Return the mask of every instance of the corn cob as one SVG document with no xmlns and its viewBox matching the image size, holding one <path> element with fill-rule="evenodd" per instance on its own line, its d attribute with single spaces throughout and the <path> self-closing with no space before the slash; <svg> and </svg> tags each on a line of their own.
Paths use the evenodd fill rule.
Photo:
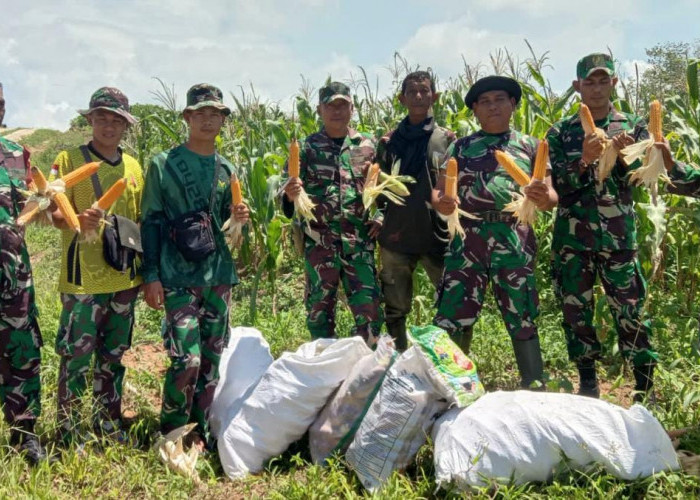
<svg viewBox="0 0 700 500">
<path fill-rule="evenodd" d="M 65 175 L 61 178 L 66 188 L 73 186 L 97 172 L 100 162 L 92 162 L 84 165 Z"/>
<path fill-rule="evenodd" d="M 232 202 L 233 206 L 237 206 L 243 202 L 243 200 L 240 182 L 236 175 L 232 173 L 230 180 L 231 188 Z"/>
<path fill-rule="evenodd" d="M 39 168 L 34 165 L 31 169 L 31 173 L 32 179 L 37 189 L 38 193 L 42 195 L 45 193 L 48 183 L 45 177 Z"/>
<path fill-rule="evenodd" d="M 289 149 L 288 172 L 290 178 L 299 177 L 300 170 L 299 149 L 299 145 L 298 141 L 294 140 L 290 144 Z"/>
<path fill-rule="evenodd" d="M 125 190 L 127 186 L 127 179 L 123 178 L 115 182 L 103 195 L 96 203 L 98 208 L 105 211 L 109 209 L 116 201 L 122 194 Z"/>
<path fill-rule="evenodd" d="M 80 224 L 77 216 L 70 202 L 65 194 L 60 192 L 55 194 L 53 198 L 59 210 L 64 217 L 69 228 L 76 232 L 80 233 Z"/>
<path fill-rule="evenodd" d="M 23 209 L 16 220 L 16 224 L 19 226 L 23 226 L 29 223 L 33 218 L 33 217 L 39 213 L 41 209 L 40 204 L 34 200 L 30 200 L 25 203 L 25 205 Z"/>
<path fill-rule="evenodd" d="M 512 157 L 507 153 L 497 150 L 495 154 L 496 159 L 499 163 L 515 181 L 521 187 L 528 185 L 530 182 L 530 177 L 521 169 L 517 165 Z"/>
<path fill-rule="evenodd" d="M 371 187 L 376 186 L 379 174 L 380 168 L 378 163 L 373 163 L 370 167 L 368 171 L 367 176 L 366 185 Z"/>
<path fill-rule="evenodd" d="M 589 108 L 586 104 L 581 103 L 579 109 L 579 115 L 585 135 L 589 135 L 595 132 L 596 126 Z"/>
<path fill-rule="evenodd" d="M 541 140 L 538 146 L 533 173 L 533 179 L 540 181 L 543 181 L 546 173 L 546 169 L 549 158 L 549 151 L 548 142 L 545 140 Z"/>
<path fill-rule="evenodd" d="M 445 184 L 445 195 L 453 199 L 457 199 L 457 163 L 456 158 L 452 157 L 447 161 Z"/>
<path fill-rule="evenodd" d="M 650 114 L 649 125 L 648 129 L 653 138 L 655 142 L 659 142 L 663 141 L 662 126 L 662 111 L 660 102 L 658 100 L 654 100 L 650 105 Z"/>
</svg>

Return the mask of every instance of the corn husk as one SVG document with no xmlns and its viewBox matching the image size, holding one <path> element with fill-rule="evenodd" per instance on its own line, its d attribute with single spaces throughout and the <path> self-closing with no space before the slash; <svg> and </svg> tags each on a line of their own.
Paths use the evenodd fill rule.
<svg viewBox="0 0 700 500">
<path fill-rule="evenodd" d="M 365 181 L 363 192 L 363 203 L 365 210 L 369 210 L 376 205 L 376 201 L 379 196 L 384 196 L 390 201 L 398 205 L 404 205 L 404 197 L 411 194 L 405 184 L 415 182 L 412 176 L 398 175 L 400 166 L 400 162 L 396 162 L 392 167 L 392 174 L 383 173 L 377 163 L 373 164 L 369 169 Z"/>
<path fill-rule="evenodd" d="M 537 208 L 534 202 L 519 192 L 512 192 L 512 201 L 507 204 L 503 209 L 503 211 L 512 212 L 514 216 L 520 224 L 527 224 L 531 225 L 535 223 L 537 219 Z"/>
<path fill-rule="evenodd" d="M 579 116 L 581 120 L 582 126 L 586 135 L 594 134 L 603 142 L 603 148 L 601 154 L 598 159 L 597 176 L 597 182 L 600 184 L 608 177 L 616 164 L 618 151 L 602 129 L 596 127 L 589 109 L 586 105 L 582 103 L 579 108 Z"/>
<path fill-rule="evenodd" d="M 183 442 L 184 437 L 198 424 L 195 423 L 189 423 L 170 432 L 164 436 L 160 436 L 153 447 L 157 452 L 159 459 L 172 470 L 179 474 L 192 479 L 199 484 L 199 477 L 196 473 L 195 468 L 199 452 L 196 447 L 192 447 L 186 452 L 184 451 Z"/>
</svg>

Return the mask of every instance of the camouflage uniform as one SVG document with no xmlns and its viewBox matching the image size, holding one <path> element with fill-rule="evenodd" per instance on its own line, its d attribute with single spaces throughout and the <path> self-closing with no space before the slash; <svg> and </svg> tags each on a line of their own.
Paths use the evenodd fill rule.
<svg viewBox="0 0 700 500">
<path fill-rule="evenodd" d="M 306 285 L 305 302 L 307 313 L 307 325 L 312 337 L 333 337 L 335 333 L 335 310 L 337 287 L 342 284 L 356 323 L 351 334 L 361 336 L 371 344 L 378 335 L 383 321 L 374 260 L 374 241 L 369 237 L 362 200 L 362 192 L 364 184 L 363 170 L 365 162 L 372 160 L 376 151 L 371 136 L 350 129 L 341 147 L 336 144 L 323 130 L 308 137 L 300 150 L 300 177 L 311 200 L 317 205 L 313 212 L 317 220 L 304 225 Z M 285 212 L 290 218 L 293 213 L 293 205 L 283 198 Z"/>
<path fill-rule="evenodd" d="M 42 339 L 37 319 L 38 313 L 36 307 L 30 260 L 24 239 L 24 231 L 15 225 L 15 220 L 21 209 L 21 197 L 17 189 L 26 188 L 25 181 L 28 174 L 28 153 L 22 147 L 0 137 L 0 341 L 0 401 L 3 405 L 5 419 L 9 424 L 31 429 L 40 413 L 40 350 Z"/>
<path fill-rule="evenodd" d="M 146 185 L 142 203 L 143 223 L 141 231 L 144 253 L 142 273 L 145 284 L 161 281 L 165 296 L 164 344 L 171 362 L 165 377 L 159 429 L 163 434 L 192 421 L 198 424 L 196 431 L 208 445 L 212 444 L 208 420 L 214 393 L 219 380 L 219 360 L 228 338 L 229 303 L 232 286 L 238 283 L 235 264 L 221 227 L 231 214 L 230 176 L 234 170 L 230 162 L 218 155 L 203 156 L 190 150 L 184 144 L 155 156 L 147 172 Z M 186 214 L 203 210 L 210 211 L 215 250 L 199 262 L 187 260 L 171 236 L 172 223 Z M 223 105 L 221 90 L 208 84 L 192 86 L 187 95 L 187 111 L 205 107 L 215 107 L 227 115 L 231 112 Z"/>
<path fill-rule="evenodd" d="M 457 235 L 450 244 L 445 259 L 445 268 L 439 291 L 438 308 L 434 323 L 450 332 L 454 337 L 470 336 L 472 326 L 476 321 L 482 306 L 487 284 L 491 281 L 495 297 L 508 331 L 513 341 L 525 341 L 537 338 L 537 328 L 534 321 L 538 314 L 538 297 L 535 284 L 534 270 L 536 245 L 533 229 L 528 225 L 518 224 L 514 218 L 501 211 L 518 189 L 517 185 L 495 159 L 494 150 L 507 151 L 525 172 L 531 172 L 538 144 L 538 140 L 515 131 L 510 131 L 500 134 L 490 134 L 480 131 L 455 142 L 448 150 L 448 156 L 457 158 L 458 165 L 458 193 L 461 209 L 481 218 L 474 220 L 462 217 L 461 222 L 466 234 L 464 240 Z"/>
<path fill-rule="evenodd" d="M 434 162 L 436 157 L 441 161 L 448 147 L 456 138 L 455 133 L 436 125 L 432 116 L 420 125 L 411 126 L 407 116 L 397 129 L 391 131 L 380 139 L 377 149 L 377 161 L 384 172 L 390 172 L 395 162 L 402 158 L 392 151 L 396 150 L 391 141 L 395 134 L 403 132 L 400 144 L 410 141 L 402 153 L 410 158 L 424 156 L 424 161 L 415 174 L 416 184 L 406 184 L 411 194 L 404 199 L 404 205 L 393 204 L 382 199 L 377 201 L 380 217 L 374 218 L 382 221 L 382 230 L 379 236 L 381 269 L 379 273 L 385 302 L 387 329 L 395 340 L 397 349 L 402 350 L 407 347 L 406 328 L 406 316 L 410 313 L 413 296 L 413 275 L 419 261 L 437 290 L 443 271 L 443 261 L 447 237 L 446 227 L 430 206 L 431 192 L 437 183 L 439 163 Z M 399 173 L 411 175 L 406 170 L 407 164 L 404 157 Z M 420 147 L 424 147 L 424 151 L 416 151 Z"/>
<path fill-rule="evenodd" d="M 550 150 L 553 185 L 559 196 L 559 206 L 554 226 L 552 272 L 555 290 L 563 309 L 563 324 L 570 359 L 582 362 L 596 359 L 600 356 L 601 346 L 593 326 L 594 305 L 593 290 L 596 274 L 600 276 L 617 330 L 620 353 L 637 366 L 656 363 L 657 357 L 649 342 L 650 322 L 641 318 L 647 288 L 637 256 L 636 225 L 631 186 L 629 182 L 628 171 L 619 161 L 604 182 L 598 184 L 596 167 L 592 166 L 580 172 L 584 133 L 578 115 L 557 122 L 547 134 Z M 610 137 L 623 132 L 629 133 L 637 141 L 648 139 L 648 133 L 642 119 L 633 115 L 620 112 L 611 107 L 609 115 L 595 123 Z"/>
</svg>

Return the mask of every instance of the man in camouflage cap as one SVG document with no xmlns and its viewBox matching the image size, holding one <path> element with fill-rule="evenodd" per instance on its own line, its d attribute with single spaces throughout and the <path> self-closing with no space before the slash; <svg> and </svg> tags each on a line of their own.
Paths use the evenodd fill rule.
<svg viewBox="0 0 700 500">
<path fill-rule="evenodd" d="M 601 348 L 593 323 L 595 306 L 593 290 L 596 275 L 600 277 L 617 331 L 619 350 L 623 357 L 632 362 L 635 381 L 635 401 L 641 401 L 648 392 L 652 398 L 653 373 L 658 357 L 650 343 L 650 321 L 643 319 L 646 285 L 637 255 L 636 221 L 629 171 L 640 166 L 641 161 L 627 166 L 619 155 L 611 174 L 600 183 L 598 175 L 598 160 L 603 149 L 603 141 L 594 134 L 585 136 L 579 115 L 573 115 L 554 124 L 547 134 L 550 150 L 553 184 L 559 196 L 559 206 L 554 226 L 551 269 L 555 292 L 560 301 L 563 312 L 563 325 L 570 359 L 577 363 L 580 379 L 579 394 L 599 398 L 599 390 L 594 361 L 600 358 Z M 573 86 L 590 110 L 597 127 L 603 130 L 618 151 L 629 145 L 650 137 L 645 123 L 640 117 L 619 111 L 612 105 L 611 96 L 617 81 L 613 60 L 609 54 L 595 53 L 581 58 L 577 64 Z M 685 168 L 674 165 L 667 141 L 655 144 L 662 150 L 668 169 L 675 168 L 674 176 Z"/>
<path fill-rule="evenodd" d="M 0 128 L 4 127 L 3 123 L 6 109 L 5 106 L 5 101 L 3 87 L 1 82 L 0 85 Z"/>
<path fill-rule="evenodd" d="M 61 229 L 62 245 L 61 269 L 58 288 L 61 295 L 62 308 L 55 347 L 60 359 L 58 381 L 58 417 L 62 441 L 67 444 L 80 437 L 80 401 L 86 389 L 88 372 L 93 368 L 93 393 L 96 411 L 93 416 L 93 429 L 96 433 L 124 442 L 121 413 L 122 387 L 125 371 L 121 358 L 131 345 L 135 303 L 142 280 L 133 268 L 126 272 L 114 268 L 104 259 L 103 238 L 86 241 L 68 227 L 59 210 L 52 213 L 55 225 Z M 105 212 L 92 206 L 115 182 L 127 179 L 127 187 L 108 212 L 126 219 L 120 226 L 135 225 L 140 220 L 140 204 L 143 187 L 142 169 L 137 160 L 122 152 L 120 144 L 128 127 L 137 121 L 131 114 L 127 97 L 118 89 L 104 86 L 92 94 L 88 109 L 78 111 L 92 127 L 92 137 L 88 144 L 68 149 L 59 153 L 52 167 L 50 180 L 64 176 L 86 163 L 101 162 L 97 173 L 66 190 L 66 194 L 78 215 L 82 234 L 93 231 L 100 235 Z"/>
<path fill-rule="evenodd" d="M 142 270 L 145 300 L 154 309 L 165 309 L 164 344 L 171 362 L 165 376 L 159 429 L 165 434 L 190 422 L 198 424 L 188 438 L 196 448 L 213 447 L 214 441 L 209 429 L 209 415 L 219 376 L 219 361 L 228 337 L 229 305 L 232 287 L 238 283 L 235 264 L 221 227 L 229 217 L 245 224 L 249 217 L 248 207 L 243 203 L 234 206 L 231 202 L 230 176 L 235 171 L 232 164 L 216 152 L 216 138 L 231 110 L 223 104 L 222 92 L 212 85 L 198 84 L 189 89 L 183 116 L 189 127 L 187 142 L 153 157 L 148 170 L 142 204 L 143 221 L 142 232 L 144 254 Z M 204 211 L 210 216 L 207 225 L 212 228 L 213 246 L 210 252 L 197 260 L 180 245 L 179 228 L 192 214 Z"/>
<path fill-rule="evenodd" d="M 5 420 L 11 428 L 10 443 L 23 451 L 28 462 L 35 464 L 46 456 L 35 433 L 35 424 L 40 412 L 40 350 L 42 339 L 37 319 L 38 312 L 36 307 L 30 260 L 24 238 L 24 229 L 15 224 L 23 205 L 22 189 L 26 189 L 26 182 L 29 177 L 29 153 L 25 148 L 0 136 L 0 402 L 3 406 Z M 4 116 L 4 98 L 0 86 L 0 123 Z"/>
<path fill-rule="evenodd" d="M 318 111 L 323 123 L 322 130 L 304 139 L 300 152 L 300 176 L 289 181 L 285 187 L 283 197 L 283 208 L 286 215 L 292 217 L 294 210 L 293 202 L 299 194 L 302 186 L 315 204 L 314 215 L 316 220 L 304 225 L 304 248 L 306 283 L 305 301 L 307 312 L 307 326 L 313 338 L 335 336 L 335 311 L 338 287 L 342 284 L 355 320 L 352 334 L 361 336 L 370 344 L 374 344 L 383 321 L 374 258 L 374 235 L 370 234 L 370 230 L 362 200 L 365 172 L 375 154 L 375 145 L 372 135 L 358 132 L 348 126 L 353 110 L 350 88 L 339 82 L 332 82 L 320 89 Z"/>
<path fill-rule="evenodd" d="M 458 165 L 458 201 L 445 196 L 445 164 L 433 195 L 433 205 L 440 214 L 449 215 L 459 208 L 474 215 L 479 219 L 460 218 L 466 237 L 455 235 L 448 248 L 445 258 L 445 268 L 438 294 L 437 313 L 433 322 L 448 331 L 465 352 L 469 352 L 473 328 L 482 307 L 485 292 L 490 280 L 498 306 L 511 338 L 523 388 L 535 387 L 542 380 L 543 364 L 535 319 L 538 315 L 538 300 L 534 272 L 536 249 L 535 235 L 532 226 L 519 224 L 513 216 L 502 210 L 518 190 L 518 185 L 495 159 L 494 151 L 500 150 L 509 153 L 521 169 L 531 175 L 538 146 L 538 140 L 510 129 L 510 119 L 521 96 L 520 86 L 514 79 L 491 75 L 477 81 L 465 96 L 465 103 L 474 111 L 482 130 L 456 141 L 448 148 L 447 157 L 456 158 Z M 558 202 L 548 174 L 544 182 L 534 181 L 524 189 L 524 194 L 533 201 L 540 210 L 549 210 Z"/>
</svg>

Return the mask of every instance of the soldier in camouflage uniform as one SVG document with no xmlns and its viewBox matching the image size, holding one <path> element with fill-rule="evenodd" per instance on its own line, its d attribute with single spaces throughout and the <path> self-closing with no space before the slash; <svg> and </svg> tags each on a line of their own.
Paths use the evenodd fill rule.
<svg viewBox="0 0 700 500">
<path fill-rule="evenodd" d="M 432 107 L 439 97 L 432 75 L 424 70 L 408 74 L 403 80 L 399 100 L 408 109 L 408 114 L 398 126 L 380 139 L 377 149 L 377 160 L 382 170 L 389 173 L 396 162 L 400 162 L 399 175 L 409 175 L 416 179 L 416 184 L 406 184 L 411 194 L 404 199 L 404 205 L 390 203 L 381 197 L 378 201 L 379 216 L 372 219 L 381 229 L 379 234 L 381 269 L 379 274 L 385 301 L 387 329 L 395 340 L 397 349 L 402 350 L 407 348 L 406 317 L 411 309 L 413 293 L 413 274 L 419 261 L 436 289 L 443 272 L 443 260 L 447 239 L 446 227 L 429 205 L 433 188 L 437 182 L 439 165 L 448 147 L 456 138 L 454 133 L 436 124 L 432 112 Z"/>
<path fill-rule="evenodd" d="M 22 147 L 0 136 L 0 397 L 6 422 L 11 426 L 11 445 L 18 446 L 32 465 L 44 458 L 45 454 L 34 431 L 36 420 L 40 413 L 40 350 L 42 339 L 37 319 L 38 313 L 36 307 L 30 260 L 24 239 L 24 231 L 14 223 L 22 207 L 22 197 L 17 189 L 26 189 L 26 181 L 29 175 L 29 153 Z M 4 98 L 0 84 L 0 124 L 4 116 Z"/>
<path fill-rule="evenodd" d="M 547 134 L 550 150 L 553 183 L 560 200 L 554 227 L 552 272 L 555 289 L 563 310 L 563 324 L 570 359 L 577 363 L 581 382 L 579 394 L 600 397 L 594 361 L 600 357 L 601 346 L 593 326 L 594 308 L 593 288 L 596 276 L 600 277 L 617 330 L 619 350 L 624 358 L 632 361 L 635 380 L 635 400 L 640 400 L 652 389 L 654 368 L 658 358 L 650 343 L 650 322 L 641 317 L 647 289 L 637 256 L 636 222 L 629 170 L 640 166 L 636 163 L 628 166 L 619 158 L 610 176 L 598 183 L 597 160 L 602 150 L 602 142 L 593 134 L 585 138 L 578 114 L 555 123 Z M 618 150 L 649 137 L 644 121 L 638 116 L 618 111 L 612 106 L 610 98 L 617 80 L 612 59 L 606 54 L 591 54 L 582 58 L 577 65 L 577 79 L 572 84 L 590 109 L 597 127 L 603 129 Z M 667 143 L 659 143 L 667 163 L 672 160 Z"/>
<path fill-rule="evenodd" d="M 380 293 L 376 278 L 374 255 L 374 234 L 370 230 L 362 200 L 365 172 L 375 153 L 374 141 L 370 135 L 358 132 L 348 127 L 353 108 L 349 88 L 342 83 L 334 82 L 320 89 L 318 111 L 324 124 L 321 131 L 306 138 L 300 151 L 300 177 L 292 179 L 285 187 L 283 198 L 283 210 L 291 218 L 294 210 L 293 201 L 300 191 L 302 185 L 315 205 L 314 213 L 316 220 L 304 225 L 307 326 L 313 338 L 335 336 L 335 309 L 338 285 L 342 284 L 355 320 L 354 335 L 361 335 L 370 345 L 376 341 L 383 319 L 379 303 Z"/>
<path fill-rule="evenodd" d="M 510 118 L 521 96 L 521 89 L 516 81 L 506 77 L 490 76 L 476 82 L 465 97 L 465 102 L 474 112 L 482 128 L 478 132 L 458 140 L 449 147 L 447 156 L 456 158 L 458 163 L 458 201 L 443 195 L 445 182 L 444 171 L 433 194 L 433 206 L 444 215 L 450 214 L 458 207 L 476 216 L 479 220 L 460 218 L 466 237 L 455 236 L 448 248 L 434 323 L 448 331 L 466 353 L 470 348 L 472 329 L 481 309 L 487 284 L 491 281 L 496 300 L 511 338 L 523 388 L 542 379 L 543 365 L 535 320 L 538 314 L 538 300 L 534 274 L 536 243 L 532 227 L 518 223 L 512 215 L 502 210 L 518 189 L 517 184 L 497 162 L 494 155 L 495 150 L 507 151 L 525 172 L 531 173 L 538 145 L 538 140 L 510 129 Z M 548 175 L 544 182 L 533 181 L 523 192 L 542 210 L 551 209 L 557 201 Z"/>
<path fill-rule="evenodd" d="M 112 268 L 104 258 L 102 238 L 86 241 L 69 229 L 61 213 L 57 210 L 52 213 L 54 224 L 61 229 L 62 247 L 61 270 L 58 289 L 61 293 L 62 308 L 55 346 L 60 359 L 58 382 L 58 416 L 62 441 L 65 445 L 80 437 L 80 402 L 87 386 L 87 375 L 93 367 L 93 431 L 122 442 L 127 438 L 121 429 L 122 386 L 125 373 L 122 357 L 131 345 L 135 304 L 141 283 L 141 276 Z M 89 144 L 63 151 L 56 157 L 49 180 L 63 176 L 88 162 L 101 162 L 97 173 L 66 190 L 66 194 L 78 215 L 82 233 L 97 231 L 101 236 L 100 227 L 104 214 L 92 205 L 116 181 L 127 178 L 127 188 L 110 209 L 111 213 L 138 223 L 140 216 L 139 208 L 143 185 L 142 168 L 135 159 L 123 153 L 119 145 L 128 127 L 137 121 L 129 112 L 128 98 L 117 88 L 103 87 L 92 93 L 88 109 L 79 111 L 92 127 L 92 138 Z"/>
<path fill-rule="evenodd" d="M 228 337 L 229 304 L 232 286 L 238 283 L 235 264 L 220 226 L 231 217 L 244 224 L 248 219 L 248 209 L 245 204 L 231 205 L 230 177 L 234 167 L 216 152 L 216 138 L 231 110 L 223 104 L 222 92 L 212 85 L 198 84 L 189 89 L 183 116 L 189 127 L 188 141 L 153 158 L 148 170 L 142 206 L 143 218 L 142 234 L 144 254 L 142 271 L 146 303 L 157 310 L 165 307 L 164 344 L 172 362 L 165 376 L 160 423 L 161 432 L 165 434 L 190 422 L 198 424 L 194 432 L 188 435 L 193 445 L 200 449 L 213 446 L 208 420 L 211 406 L 218 381 L 220 357 Z M 183 221 L 199 210 L 209 214 L 214 244 L 210 253 L 200 255 L 198 260 L 175 241 L 190 244 L 177 236 Z"/>
</svg>

